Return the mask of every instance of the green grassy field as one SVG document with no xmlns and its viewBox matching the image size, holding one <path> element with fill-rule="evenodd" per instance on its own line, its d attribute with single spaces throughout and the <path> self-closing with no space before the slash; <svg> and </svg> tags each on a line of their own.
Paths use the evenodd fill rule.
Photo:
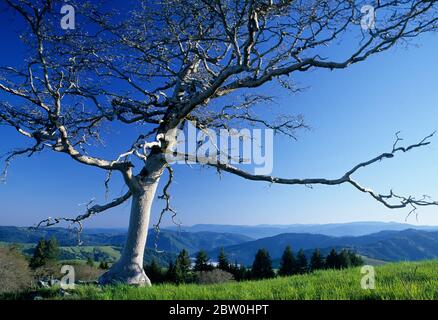
<svg viewBox="0 0 438 320">
<path fill-rule="evenodd" d="M 236 282 L 213 285 L 157 285 L 152 287 L 140 288 L 125 286 L 108 286 L 104 287 L 92 286 L 78 286 L 66 297 L 61 297 L 55 288 L 41 293 L 43 297 L 51 299 L 89 299 L 120 300 L 129 299 L 140 300 L 207 299 L 231 300 L 238 299 L 281 299 L 285 300 L 306 299 L 352 299 L 356 300 L 371 299 L 419 299 L 438 300 L 438 260 L 432 261 L 409 263 L 396 263 L 375 267 L 375 290 L 365 290 L 361 288 L 360 283 L 362 276 L 360 267 L 346 270 L 333 270 L 321 271 L 310 274 L 260 281 Z"/>
</svg>

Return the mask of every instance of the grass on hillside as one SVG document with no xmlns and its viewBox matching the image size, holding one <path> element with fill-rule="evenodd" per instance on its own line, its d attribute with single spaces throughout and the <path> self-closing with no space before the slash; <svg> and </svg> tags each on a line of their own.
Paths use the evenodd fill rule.
<svg viewBox="0 0 438 320">
<path fill-rule="evenodd" d="M 90 257 L 97 261 L 103 260 L 112 262 L 117 261 L 120 257 L 121 253 L 120 252 L 120 248 L 115 247 L 111 246 L 71 246 L 67 247 L 60 247 L 60 256 L 66 260 L 74 259 L 81 260 L 85 260 Z"/>
<path fill-rule="evenodd" d="M 186 300 L 190 299 L 199 300 L 217 299 L 222 300 L 234 300 L 241 299 L 246 300 L 257 299 L 268 300 L 345 299 L 361 300 L 366 299 L 421 299 L 434 300 L 438 299 L 438 260 L 432 261 L 409 263 L 396 263 L 375 267 L 376 278 L 374 290 L 365 290 L 361 288 L 360 283 L 362 277 L 361 268 L 355 268 L 343 270 L 333 270 L 319 271 L 312 274 L 258 281 L 236 282 L 213 285 L 202 285 L 190 284 L 177 286 L 166 284 L 143 288 L 131 287 L 122 285 L 101 287 L 97 286 L 77 286 L 65 299 L 142 300 Z M 59 289 L 52 289 L 39 293 L 44 297 L 51 299 L 63 299 L 58 293 Z"/>
</svg>

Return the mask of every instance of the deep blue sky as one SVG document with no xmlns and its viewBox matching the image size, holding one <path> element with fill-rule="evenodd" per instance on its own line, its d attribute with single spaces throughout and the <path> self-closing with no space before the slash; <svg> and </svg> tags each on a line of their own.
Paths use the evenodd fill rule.
<svg viewBox="0 0 438 320">
<path fill-rule="evenodd" d="M 278 92 L 277 107 L 304 115 L 312 130 L 301 132 L 297 142 L 276 136 L 274 146 L 274 174 L 289 177 L 338 177 L 357 163 L 385 151 L 391 150 L 395 132 L 401 130 L 406 143 L 415 142 L 438 128 L 438 106 L 437 73 L 438 34 L 424 36 L 415 41 L 418 47 L 398 48 L 371 58 L 366 62 L 338 71 L 316 71 L 299 75 L 295 80 L 308 89 L 298 95 L 291 95 L 272 84 L 263 88 L 267 93 Z M 199 223 L 250 224 L 324 223 L 369 220 L 403 222 L 409 210 L 389 210 L 366 195 L 360 193 L 348 186 L 327 187 L 273 186 L 258 182 L 251 182 L 226 174 L 219 179 L 214 170 L 177 165 L 172 189 L 173 205 L 179 212 L 178 220 L 187 225 Z M 76 215 L 84 210 L 78 204 L 87 202 L 92 196 L 103 201 L 105 172 L 80 165 L 63 155 L 46 152 L 35 157 L 18 159 L 11 166 L 7 183 L 0 186 L 0 225 L 31 225 L 47 216 Z M 400 194 L 429 195 L 438 200 L 438 135 L 431 146 L 409 153 L 362 170 L 355 178 L 363 184 L 383 193 L 392 188 Z M 1 65 L 16 63 L 20 53 L 15 38 L 13 21 L 1 20 L 2 37 Z M 111 227 L 124 227 L 128 224 L 129 203 L 87 221 L 87 226 Z M 24 143 L 14 131 L 0 126 L 0 154 Z M 418 223 L 438 225 L 438 208 L 420 208 Z M 107 144 L 110 152 L 115 147 L 125 149 L 131 142 L 116 134 Z M 117 195 L 123 190 L 118 176 L 112 182 L 112 194 Z M 157 200 L 153 210 L 153 222 L 164 203 Z M 407 221 L 417 223 L 414 216 Z"/>
</svg>

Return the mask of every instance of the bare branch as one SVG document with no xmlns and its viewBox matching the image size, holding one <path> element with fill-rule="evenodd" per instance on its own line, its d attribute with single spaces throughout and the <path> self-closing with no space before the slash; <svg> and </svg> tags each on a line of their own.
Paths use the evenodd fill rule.
<svg viewBox="0 0 438 320">
<path fill-rule="evenodd" d="M 161 199 L 165 201 L 165 206 L 160 213 L 157 223 L 154 226 L 156 237 L 154 244 L 155 246 L 155 250 L 158 251 L 158 240 L 160 232 L 160 226 L 164 217 L 165 212 L 170 212 L 171 214 L 172 221 L 175 225 L 180 226 L 181 224 L 175 221 L 176 216 L 177 214 L 176 210 L 175 210 L 171 207 L 170 202 L 171 197 L 169 193 L 169 189 L 173 181 L 174 173 L 172 167 L 168 166 L 166 166 L 166 168 L 168 172 L 168 180 L 164 187 L 163 186 L 163 191 L 162 195 L 159 196 L 159 199 Z"/>
<path fill-rule="evenodd" d="M 412 196 L 402 196 L 395 194 L 392 190 L 388 195 L 379 194 L 368 188 L 362 186 L 350 177 L 360 169 L 371 165 L 382 160 L 393 158 L 397 153 L 402 152 L 404 153 L 414 149 L 426 146 L 430 144 L 429 140 L 434 136 L 434 132 L 424 138 L 418 143 L 410 145 L 406 147 L 395 147 L 395 143 L 391 152 L 383 153 L 367 161 L 362 162 L 355 166 L 341 177 L 336 179 L 315 178 L 299 179 L 294 179 L 278 177 L 266 175 L 256 175 L 243 170 L 231 165 L 224 163 L 220 163 L 216 158 L 202 159 L 195 156 L 184 154 L 177 154 L 177 158 L 183 159 L 187 161 L 198 162 L 208 166 L 214 167 L 218 170 L 227 172 L 248 180 L 290 185 L 302 185 L 306 186 L 319 185 L 339 185 L 349 183 L 358 190 L 369 195 L 382 204 L 391 209 L 398 209 L 410 206 L 416 209 L 417 206 L 427 206 L 438 205 L 438 201 L 430 201 L 427 196 L 417 199 Z M 391 203 L 389 200 L 399 200 L 396 204 Z M 401 141 L 397 133 L 397 138 L 396 142 Z"/>
<path fill-rule="evenodd" d="M 102 205 L 94 205 L 90 207 L 92 200 L 87 204 L 87 208 L 85 213 L 72 218 L 58 217 L 54 218 L 50 217 L 41 221 L 33 228 L 35 229 L 48 227 L 56 225 L 65 222 L 69 223 L 71 225 L 78 225 L 78 233 L 82 232 L 83 226 L 83 221 L 97 214 L 118 206 L 130 199 L 132 195 L 131 191 L 129 191 L 122 196 L 117 198 L 106 204 Z"/>
</svg>

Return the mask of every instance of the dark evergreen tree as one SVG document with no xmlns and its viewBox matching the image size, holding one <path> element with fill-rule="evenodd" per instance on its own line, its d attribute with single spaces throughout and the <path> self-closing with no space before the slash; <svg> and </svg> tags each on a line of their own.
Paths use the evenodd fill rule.
<svg viewBox="0 0 438 320">
<path fill-rule="evenodd" d="M 146 265 L 145 270 L 145 271 L 152 283 L 160 283 L 164 282 L 165 278 L 165 276 L 163 272 L 161 267 L 158 264 L 154 258 L 153 257 L 150 264 Z"/>
<path fill-rule="evenodd" d="M 47 262 L 46 251 L 46 243 L 45 239 L 41 239 L 37 244 L 34 250 L 33 255 L 30 261 L 30 266 L 33 270 L 34 269 L 44 266 Z"/>
<path fill-rule="evenodd" d="M 339 264 L 339 268 L 342 269 L 351 267 L 351 263 L 350 254 L 347 250 L 344 249 L 339 253 L 338 258 Z"/>
<path fill-rule="evenodd" d="M 176 261 L 176 265 L 179 266 L 184 273 L 188 273 L 190 269 L 191 263 L 191 261 L 187 250 L 183 249 L 182 249 L 179 254 Z"/>
<path fill-rule="evenodd" d="M 260 279 L 273 278 L 275 275 L 272 266 L 272 261 L 270 256 L 267 250 L 265 249 L 259 249 L 255 257 L 255 259 L 252 266 L 251 273 L 251 277 L 254 279 Z"/>
<path fill-rule="evenodd" d="M 228 258 L 224 250 L 224 248 L 221 248 L 218 258 L 218 269 L 220 269 L 228 272 L 230 269 L 230 264 L 228 260 Z"/>
<path fill-rule="evenodd" d="M 177 260 L 175 264 L 175 278 L 174 283 L 179 284 L 186 283 L 188 279 L 188 272 Z"/>
<path fill-rule="evenodd" d="M 239 267 L 236 261 L 234 264 L 230 264 L 228 272 L 232 274 L 235 280 L 239 269 Z"/>
<path fill-rule="evenodd" d="M 302 274 L 307 273 L 308 271 L 308 262 L 303 249 L 300 249 L 297 254 L 296 261 L 296 267 L 297 273 Z"/>
<path fill-rule="evenodd" d="M 280 267 L 278 273 L 281 276 L 289 276 L 295 274 L 297 271 L 296 259 L 295 259 L 294 255 L 290 246 L 287 246 L 284 251 L 280 262 Z"/>
<path fill-rule="evenodd" d="M 213 268 L 209 263 L 209 258 L 206 252 L 202 250 L 197 253 L 196 258 L 194 269 L 194 271 L 200 271 L 198 272 L 207 271 L 211 271 L 214 269 Z"/>
<path fill-rule="evenodd" d="M 325 268 L 325 262 L 323 257 L 321 254 L 320 249 L 316 249 L 313 253 L 310 262 L 310 270 L 313 271 L 323 269 Z"/>
<path fill-rule="evenodd" d="M 165 276 L 165 281 L 167 282 L 174 283 L 178 283 L 178 276 L 176 268 L 176 265 L 172 262 L 170 262 Z"/>
<path fill-rule="evenodd" d="M 236 262 L 232 265 L 230 265 L 230 267 L 229 271 L 233 276 L 236 281 L 243 281 L 247 279 L 248 279 L 248 272 L 247 268 L 243 265 L 239 265 L 236 260 Z"/>
<path fill-rule="evenodd" d="M 235 271 L 234 277 L 236 281 L 244 281 L 249 279 L 250 277 L 250 275 L 248 269 L 243 265 L 241 265 L 236 268 L 236 273 Z"/>
<path fill-rule="evenodd" d="M 176 283 L 185 283 L 190 281 L 190 269 L 191 263 L 189 255 L 187 251 L 188 250 L 182 249 L 177 258 L 176 261 L 175 265 Z"/>
<path fill-rule="evenodd" d="M 58 242 L 56 238 L 55 237 L 51 237 L 47 242 L 46 249 L 47 250 L 46 252 L 47 260 L 50 261 L 55 261 L 58 259 L 60 251 Z"/>
<path fill-rule="evenodd" d="M 334 249 L 332 249 L 329 254 L 326 258 L 326 268 L 333 269 L 338 269 L 340 268 L 339 257 L 337 251 Z"/>
<path fill-rule="evenodd" d="M 48 240 L 42 239 L 38 242 L 31 259 L 29 264 L 32 269 L 35 269 L 46 265 L 49 263 L 55 262 L 58 257 L 59 253 L 59 247 L 57 242 L 55 238 Z"/>
<path fill-rule="evenodd" d="M 360 256 L 351 251 L 349 251 L 350 259 L 352 268 L 353 267 L 362 266 L 364 263 L 363 258 Z"/>
</svg>

